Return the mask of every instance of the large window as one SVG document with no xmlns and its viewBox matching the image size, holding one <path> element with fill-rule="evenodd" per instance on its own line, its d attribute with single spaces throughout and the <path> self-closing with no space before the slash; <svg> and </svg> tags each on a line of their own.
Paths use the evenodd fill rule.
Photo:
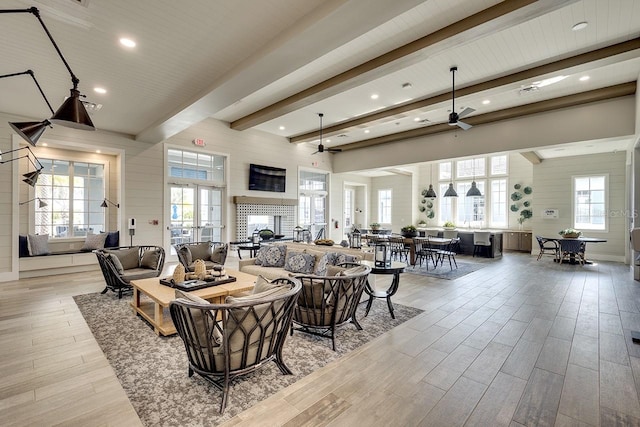
<svg viewBox="0 0 640 427">
<path fill-rule="evenodd" d="M 378 190 L 378 222 L 384 224 L 391 224 L 392 197 L 391 189 Z"/>
<path fill-rule="evenodd" d="M 35 206 L 35 232 L 39 234 L 47 234 L 54 238 L 80 237 L 85 236 L 89 233 L 98 233 L 106 230 L 105 225 L 105 210 L 100 206 L 105 197 L 105 188 L 104 165 L 84 162 L 47 159 L 40 159 L 43 168 L 35 188 L 35 195 L 48 205 L 43 207 Z"/>
<path fill-rule="evenodd" d="M 606 203 L 607 177 L 603 175 L 591 176 L 574 177 L 574 227 L 578 229 L 606 230 Z"/>
<path fill-rule="evenodd" d="M 507 155 L 495 155 L 497 156 L 478 157 L 453 161 L 446 161 L 438 164 L 439 190 L 439 217 L 439 224 L 450 220 L 460 226 L 480 227 L 484 226 L 503 227 L 507 226 L 507 183 L 508 161 Z M 483 197 L 466 197 L 467 192 L 471 186 L 472 181 L 476 181 L 477 186 Z M 443 197 L 449 186 L 451 182 L 459 197 Z"/>
<path fill-rule="evenodd" d="M 205 180 L 214 183 L 221 183 L 225 182 L 225 163 L 226 157 L 218 155 L 196 152 L 185 151 L 176 149 L 168 149 L 168 165 L 169 171 L 168 176 L 176 178 L 184 178 L 192 180 Z"/>
</svg>

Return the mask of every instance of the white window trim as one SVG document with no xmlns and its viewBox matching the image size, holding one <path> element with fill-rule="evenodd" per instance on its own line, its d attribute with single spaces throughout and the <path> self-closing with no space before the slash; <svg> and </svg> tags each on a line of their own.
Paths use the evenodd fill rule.
<svg viewBox="0 0 640 427">
<path fill-rule="evenodd" d="M 575 223 L 576 212 L 575 193 L 575 182 L 576 178 L 586 178 L 604 176 L 605 180 L 604 186 L 605 188 L 604 202 L 605 220 L 605 225 L 604 229 L 583 229 L 590 234 L 595 233 L 609 233 L 609 216 L 605 213 L 609 212 L 609 195 L 610 191 L 609 184 L 609 173 L 593 173 L 591 174 L 571 175 L 571 227 L 578 229 Z"/>
</svg>

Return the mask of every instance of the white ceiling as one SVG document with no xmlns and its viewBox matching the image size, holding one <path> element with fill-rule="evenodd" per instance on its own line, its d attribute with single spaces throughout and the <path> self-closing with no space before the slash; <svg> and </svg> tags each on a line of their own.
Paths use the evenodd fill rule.
<svg viewBox="0 0 640 427">
<path fill-rule="evenodd" d="M 231 0 L 186 0 L 179 3 L 168 0 L 85 0 L 79 5 L 77 0 L 2 0 L 2 9 L 22 9 L 36 5 L 74 73 L 87 100 L 103 106 L 91 116 L 97 128 L 134 135 L 139 141 L 158 142 L 209 116 L 231 123 L 377 57 L 500 3 L 495 0 Z M 461 88 L 639 37 L 640 33 L 640 0 L 538 0 L 529 6 L 457 34 L 308 97 L 252 126 L 256 129 L 288 138 L 318 130 L 318 112 L 324 112 L 324 127 L 352 119 L 363 114 L 452 91 L 450 67 L 457 64 L 456 88 Z M 630 52 L 456 98 L 456 111 L 468 106 L 475 108 L 475 115 L 637 80 L 640 73 L 640 48 Z M 31 14 L 1 14 L 0 75 L 32 69 L 55 110 L 71 88 L 70 77 L 36 19 Z M 327 136 L 326 146 L 340 145 L 447 121 L 451 103 L 449 99 L 427 107 L 344 128 Z M 26 76 L 0 80 L 0 112 L 41 119 L 51 115 L 32 82 Z M 521 87 L 558 74 L 568 78 L 533 93 L 521 94 Z M 580 149 L 616 150 L 630 141 L 610 142 Z M 117 42 L 124 35 L 139 43 L 135 49 L 123 49 Z M 580 20 L 589 22 L 585 30 L 571 31 L 571 27 Z M 537 150 L 541 157 L 552 157 L 561 151 Z M 108 89 L 104 96 L 93 92 L 95 85 Z M 585 82 L 578 79 L 586 74 L 591 78 Z M 410 89 L 401 89 L 405 82 L 411 83 Z M 317 145 L 317 137 L 307 139 Z"/>
</svg>

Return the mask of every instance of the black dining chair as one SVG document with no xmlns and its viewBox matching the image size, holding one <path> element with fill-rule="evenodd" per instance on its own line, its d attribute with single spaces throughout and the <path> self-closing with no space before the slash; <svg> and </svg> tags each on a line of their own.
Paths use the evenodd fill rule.
<svg viewBox="0 0 640 427">
<path fill-rule="evenodd" d="M 536 236 L 536 239 L 539 245 L 539 254 L 537 260 L 540 260 L 543 255 L 554 255 L 554 260 L 558 260 L 560 256 L 560 247 L 557 240 L 544 238 L 540 236 Z"/>
</svg>

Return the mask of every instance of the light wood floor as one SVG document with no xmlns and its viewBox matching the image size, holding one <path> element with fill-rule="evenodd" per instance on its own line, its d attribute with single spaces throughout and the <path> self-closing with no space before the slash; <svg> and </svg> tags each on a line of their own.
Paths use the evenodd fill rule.
<svg viewBox="0 0 640 427">
<path fill-rule="evenodd" d="M 601 263 L 587 267 L 554 264 L 549 258 L 538 261 L 528 255 L 510 254 L 482 269 L 452 282 L 405 274 L 393 302 L 423 308 L 426 312 L 233 418 L 227 425 L 440 426 L 529 426 L 640 425 L 640 345 L 631 344 L 630 330 L 640 330 L 640 282 L 633 281 L 629 267 L 618 263 Z M 73 301 L 72 295 L 101 291 L 104 282 L 98 271 L 0 283 L 0 426 L 79 425 L 137 426 L 141 424 L 112 370 L 92 336 Z M 238 259 L 230 258 L 227 266 L 233 268 Z"/>
</svg>

